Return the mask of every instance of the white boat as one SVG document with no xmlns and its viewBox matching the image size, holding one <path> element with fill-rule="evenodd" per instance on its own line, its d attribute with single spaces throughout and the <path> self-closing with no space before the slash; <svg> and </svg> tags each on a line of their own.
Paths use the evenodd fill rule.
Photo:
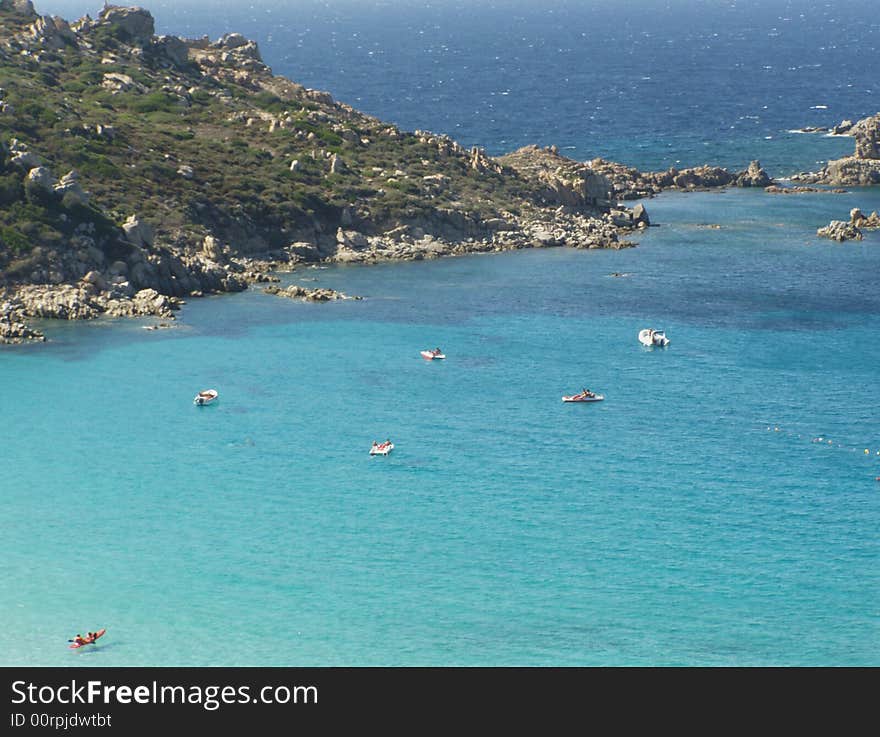
<svg viewBox="0 0 880 737">
<path fill-rule="evenodd" d="M 592 392 L 585 393 L 583 392 L 575 395 L 562 395 L 562 402 L 571 402 L 575 403 L 582 402 L 595 402 L 604 400 L 604 395 L 597 394 Z"/>
<path fill-rule="evenodd" d="M 380 455 L 387 456 L 394 448 L 394 444 L 389 441 L 385 441 L 384 443 L 373 443 L 370 451 L 370 455 Z"/>
<path fill-rule="evenodd" d="M 661 347 L 667 346 L 670 342 L 669 338 L 666 336 L 665 331 L 647 328 L 640 331 L 638 335 L 639 342 L 644 345 L 650 347 L 656 346 Z"/>
<path fill-rule="evenodd" d="M 420 351 L 420 355 L 427 360 L 444 359 L 447 357 L 438 349 L 433 350 L 424 350 Z"/>
<path fill-rule="evenodd" d="M 218 392 L 213 389 L 200 391 L 194 398 L 194 404 L 200 406 L 209 404 L 215 401 L 218 397 Z"/>
</svg>

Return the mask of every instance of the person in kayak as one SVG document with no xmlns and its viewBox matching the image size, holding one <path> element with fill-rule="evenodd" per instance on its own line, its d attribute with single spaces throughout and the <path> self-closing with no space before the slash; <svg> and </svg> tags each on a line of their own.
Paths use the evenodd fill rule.
<svg viewBox="0 0 880 737">
<path fill-rule="evenodd" d="M 74 643 L 78 645 L 84 645 L 90 643 L 80 635 L 82 634 L 77 634 L 74 639 L 68 641 Z M 91 633 L 88 634 L 91 635 Z"/>
<path fill-rule="evenodd" d="M 583 388 L 582 392 L 582 396 L 585 398 L 591 398 L 595 396 L 594 393 L 589 390 L 585 388 Z"/>
</svg>

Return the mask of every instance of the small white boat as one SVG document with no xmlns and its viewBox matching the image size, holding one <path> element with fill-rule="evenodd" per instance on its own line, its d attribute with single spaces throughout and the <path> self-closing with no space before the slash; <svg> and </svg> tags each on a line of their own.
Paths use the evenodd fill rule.
<svg viewBox="0 0 880 737">
<path fill-rule="evenodd" d="M 387 456 L 394 448 L 394 444 L 389 441 L 385 441 L 384 443 L 373 443 L 370 451 L 370 455 L 380 455 Z"/>
<path fill-rule="evenodd" d="M 200 391 L 193 400 L 195 405 L 200 406 L 209 404 L 215 401 L 218 397 L 218 392 L 213 389 Z"/>
<path fill-rule="evenodd" d="M 439 348 L 432 350 L 424 350 L 420 351 L 421 356 L 427 360 L 444 359 L 447 357 L 442 353 Z"/>
<path fill-rule="evenodd" d="M 595 402 L 604 400 L 604 395 L 597 394 L 592 392 L 582 392 L 575 395 L 562 395 L 562 401 L 575 403 L 582 402 Z"/>
<path fill-rule="evenodd" d="M 667 346 L 670 342 L 669 338 L 666 336 L 665 331 L 646 328 L 639 332 L 638 336 L 639 342 L 648 347 L 663 347 Z"/>
</svg>

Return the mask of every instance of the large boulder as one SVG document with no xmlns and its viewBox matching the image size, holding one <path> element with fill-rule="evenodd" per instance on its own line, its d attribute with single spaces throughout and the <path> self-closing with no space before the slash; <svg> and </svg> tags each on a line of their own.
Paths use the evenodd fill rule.
<svg viewBox="0 0 880 737">
<path fill-rule="evenodd" d="M 171 62 L 174 66 L 181 67 L 187 63 L 189 58 L 189 49 L 186 43 L 181 39 L 175 36 L 162 35 L 155 39 L 153 46 L 158 54 Z"/>
<path fill-rule="evenodd" d="M 153 245 L 154 239 L 154 235 L 152 227 L 148 224 L 139 220 L 136 215 L 131 215 L 122 226 L 125 232 L 127 240 L 132 244 L 139 247 L 149 247 Z"/>
<path fill-rule="evenodd" d="M 55 194 L 64 199 L 65 206 L 79 205 L 84 206 L 88 204 L 89 200 L 89 194 L 82 187 L 79 182 L 76 170 L 72 170 L 60 178 L 60 180 L 53 187 Z"/>
<path fill-rule="evenodd" d="M 38 166 L 31 169 L 28 173 L 25 179 L 25 186 L 29 188 L 34 187 L 46 191 L 51 191 L 57 182 L 57 180 L 48 168 L 42 166 Z"/>
<path fill-rule="evenodd" d="M 179 309 L 180 304 L 179 300 L 160 293 L 153 289 L 147 288 L 137 292 L 132 299 L 133 306 L 137 310 L 138 314 L 151 315 L 156 315 L 164 317 L 171 317 L 174 310 Z"/>
<path fill-rule="evenodd" d="M 361 250 L 366 248 L 370 245 L 367 237 L 358 231 L 350 230 L 347 231 L 340 228 L 337 231 L 336 239 L 339 247 L 354 250 Z"/>
<path fill-rule="evenodd" d="M 138 45 L 143 45 L 149 42 L 154 34 L 154 18 L 148 10 L 138 7 L 126 7 L 107 5 L 99 14 L 96 25 L 115 26 L 121 30 L 131 43 Z"/>
<path fill-rule="evenodd" d="M 646 227 L 650 225 L 650 220 L 646 209 L 643 204 L 639 203 L 634 206 L 632 210 L 632 220 L 636 225 L 638 227 Z"/>
</svg>

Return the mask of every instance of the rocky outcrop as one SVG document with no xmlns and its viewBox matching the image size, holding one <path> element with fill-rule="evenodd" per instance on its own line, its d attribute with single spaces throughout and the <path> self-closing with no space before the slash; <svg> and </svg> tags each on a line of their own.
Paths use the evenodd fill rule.
<svg viewBox="0 0 880 737">
<path fill-rule="evenodd" d="M 46 339 L 44 334 L 22 322 L 17 321 L 0 316 L 0 344 L 11 345 L 35 341 L 44 342 Z"/>
<path fill-rule="evenodd" d="M 263 62 L 257 43 L 237 33 L 228 33 L 212 43 L 205 39 L 199 41 L 187 40 L 188 52 L 188 59 L 196 63 L 207 73 L 217 78 L 228 79 L 260 90 L 263 81 L 258 78 L 259 74 L 271 72 Z"/>
<path fill-rule="evenodd" d="M 77 37 L 72 31 L 67 21 L 57 16 L 47 16 L 38 17 L 33 24 L 19 37 L 28 46 L 40 46 L 47 49 L 58 50 L 68 45 L 77 45 Z"/>
<path fill-rule="evenodd" d="M 854 157 L 847 157 L 831 161 L 817 174 L 797 175 L 793 180 L 843 187 L 862 186 L 869 186 L 880 184 L 880 160 L 867 160 Z"/>
<path fill-rule="evenodd" d="M 294 299 L 299 299 L 308 301 L 321 302 L 344 299 L 352 299 L 359 300 L 363 298 L 356 296 L 349 296 L 337 291 L 326 288 L 318 288 L 310 289 L 297 285 L 291 285 L 285 288 L 281 288 L 274 286 L 266 287 L 263 291 L 267 294 Z"/>
<path fill-rule="evenodd" d="M 859 228 L 848 222 L 836 220 L 830 222 L 829 225 L 818 229 L 817 236 L 828 238 L 840 242 L 847 240 L 862 240 L 863 236 Z"/>
<path fill-rule="evenodd" d="M 14 138 L 10 140 L 9 147 L 10 163 L 26 171 L 42 165 L 43 161 L 38 155 L 30 151 L 28 145 Z"/>
<path fill-rule="evenodd" d="M 101 26 L 114 27 L 120 31 L 124 41 L 142 46 L 150 42 L 154 34 L 154 19 L 150 12 L 140 7 L 125 7 L 109 5 L 104 7 L 99 14 L 95 26 Z"/>
<path fill-rule="evenodd" d="M 140 247 L 149 247 L 153 245 L 154 241 L 154 232 L 151 226 L 147 223 L 142 221 L 135 215 L 131 215 L 125 222 L 122 227 L 129 242 L 134 245 Z"/>
<path fill-rule="evenodd" d="M 864 215 L 859 208 L 853 208 L 850 213 L 850 224 L 859 229 L 873 229 L 880 228 L 880 216 L 877 211 L 870 212 L 870 215 Z"/>
<path fill-rule="evenodd" d="M 18 344 L 33 341 L 45 341 L 45 336 L 39 331 L 32 328 L 20 319 L 20 311 L 16 305 L 9 301 L 3 301 L 0 305 L 0 344 Z"/>
<path fill-rule="evenodd" d="M 735 176 L 723 167 L 704 165 L 698 167 L 690 168 L 679 171 L 674 168 L 662 173 L 655 175 L 655 180 L 659 186 L 665 188 L 672 187 L 684 190 L 715 188 L 728 186 L 735 182 Z"/>
<path fill-rule="evenodd" d="M 163 35 L 156 38 L 153 42 L 152 46 L 158 56 L 163 57 L 173 65 L 177 67 L 182 67 L 189 61 L 189 48 L 183 40 L 174 36 Z"/>
<path fill-rule="evenodd" d="M 737 173 L 734 178 L 734 185 L 740 187 L 759 187 L 766 188 L 772 184 L 772 180 L 761 166 L 759 161 L 753 160 L 749 165 L 746 171 Z"/>
<path fill-rule="evenodd" d="M 752 161 L 746 170 L 733 173 L 724 168 L 709 165 L 680 169 L 673 167 L 661 172 L 642 172 L 635 168 L 598 158 L 591 161 L 589 165 L 592 171 L 603 176 L 610 183 L 613 199 L 617 201 L 652 197 L 664 190 L 673 189 L 689 191 L 735 186 L 742 187 L 765 187 L 772 184 L 772 179 L 757 161 Z"/>
<path fill-rule="evenodd" d="M 849 131 L 849 135 L 853 136 L 856 142 L 855 157 L 859 159 L 872 160 L 876 160 L 880 159 L 880 112 L 875 115 L 861 120 L 854 124 Z"/>
<path fill-rule="evenodd" d="M 173 312 L 180 309 L 181 300 L 161 294 L 153 289 L 144 289 L 139 291 L 129 300 L 108 300 L 105 311 L 108 316 L 144 316 L 151 315 L 173 319 Z"/>
<path fill-rule="evenodd" d="M 24 18 L 36 18 L 37 14 L 31 0 L 0 0 L 0 10 L 11 11 Z"/>
<path fill-rule="evenodd" d="M 47 167 L 39 166 L 31 169 L 25 177 L 25 187 L 38 189 L 47 192 L 51 192 L 58 181 Z"/>
<path fill-rule="evenodd" d="M 560 206 L 553 210 L 535 208 L 525 213 L 482 221 L 466 219 L 460 212 L 448 222 L 429 220 L 403 225 L 378 235 L 367 235 L 357 231 L 339 229 L 334 244 L 323 244 L 321 253 L 327 260 L 340 263 L 369 263 L 398 260 L 419 260 L 481 252 L 497 252 L 537 247 L 608 248 L 618 249 L 635 245 L 621 238 L 621 233 L 645 227 L 650 223 L 646 210 L 638 206 L 632 210 L 613 210 L 599 216 L 592 216 L 570 207 Z"/>
<path fill-rule="evenodd" d="M 543 148 L 533 145 L 525 147 L 497 159 L 504 166 L 509 167 L 525 178 L 541 183 L 543 189 L 542 196 L 545 201 L 551 204 L 592 210 L 596 212 L 608 212 L 613 194 L 611 182 L 604 174 L 595 170 L 592 166 L 575 161 L 559 154 L 557 149 L 553 146 Z"/>
<path fill-rule="evenodd" d="M 880 184 L 880 112 L 854 124 L 847 130 L 847 134 L 855 137 L 855 151 L 852 156 L 830 161 L 818 172 L 803 173 L 791 178 L 796 181 L 823 184 L 843 187 L 856 186 L 868 186 Z"/>
<path fill-rule="evenodd" d="M 238 57 L 251 59 L 258 62 L 262 62 L 262 58 L 259 51 L 257 43 L 248 39 L 240 33 L 227 33 L 218 39 L 211 47 L 227 53 L 234 52 Z"/>
</svg>

